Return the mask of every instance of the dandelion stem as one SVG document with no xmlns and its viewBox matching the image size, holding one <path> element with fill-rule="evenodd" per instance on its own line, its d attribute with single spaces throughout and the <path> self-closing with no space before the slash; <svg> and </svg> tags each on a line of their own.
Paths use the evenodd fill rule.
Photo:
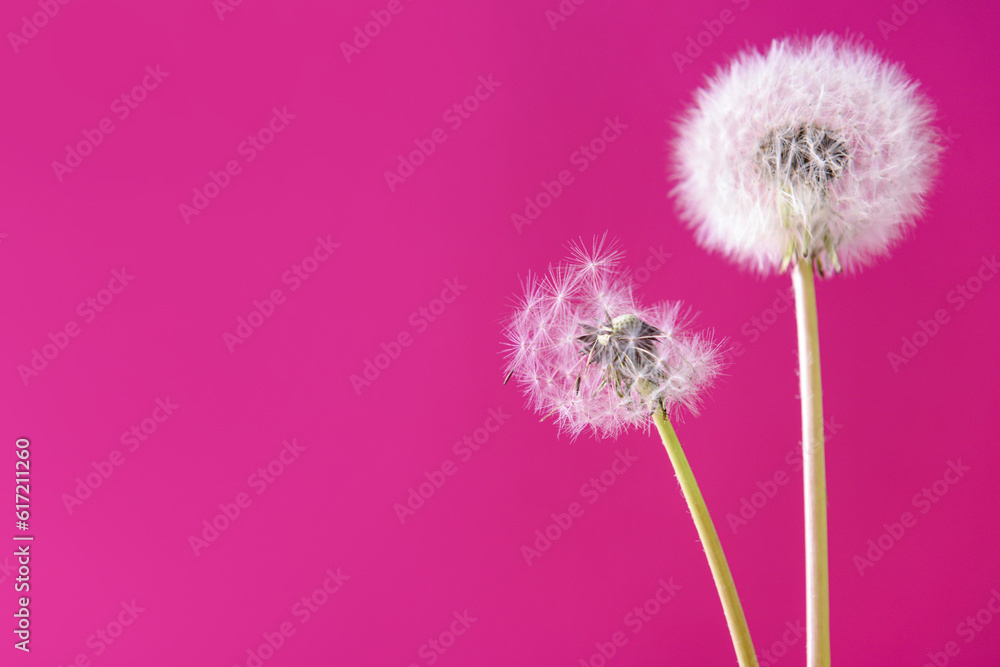
<svg viewBox="0 0 1000 667">
<path fill-rule="evenodd" d="M 807 597 L 807 666 L 812 667 L 830 667 L 829 592 L 827 518 L 827 498 L 825 472 L 821 377 L 813 264 L 809 261 L 798 261 L 791 273 L 795 295 L 798 339 L 800 390 L 803 431 L 803 458 L 805 518 Z"/>
<path fill-rule="evenodd" d="M 737 655 L 740 667 L 757 667 L 758 663 L 737 591 L 715 528 L 692 471 L 670 421 L 660 408 L 653 412 L 653 419 L 671 461 L 704 548 L 713 577 L 720 596 L 724 612 Z"/>
</svg>

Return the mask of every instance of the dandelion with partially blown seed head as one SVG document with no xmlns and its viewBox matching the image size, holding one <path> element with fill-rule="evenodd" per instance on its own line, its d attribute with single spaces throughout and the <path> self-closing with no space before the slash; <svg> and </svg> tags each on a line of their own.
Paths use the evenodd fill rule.
<svg viewBox="0 0 1000 667">
<path fill-rule="evenodd" d="M 615 436 L 628 426 L 647 426 L 655 409 L 670 414 L 680 407 L 697 410 L 699 392 L 711 384 L 719 370 L 718 346 L 707 336 L 686 331 L 686 318 L 680 304 L 659 304 L 648 308 L 638 305 L 628 276 L 619 266 L 623 253 L 597 243 L 592 251 L 576 245 L 572 261 L 550 269 L 547 277 L 529 275 L 524 286 L 525 293 L 508 325 L 509 353 L 508 375 L 524 387 L 533 408 L 574 436 L 589 427 L 595 434 Z"/>
<path fill-rule="evenodd" d="M 620 266 L 624 254 L 600 239 L 589 250 L 581 244 L 575 245 L 569 262 L 550 268 L 546 276 L 529 275 L 524 284 L 524 294 L 507 326 L 508 363 L 506 380 L 515 379 L 523 388 L 533 409 L 575 437 L 587 427 L 596 435 L 616 436 L 629 426 L 648 427 L 651 422 L 658 428 L 705 549 L 740 664 L 757 665 L 748 628 L 716 530 L 668 416 L 683 408 L 696 411 L 700 394 L 713 382 L 721 367 L 719 346 L 710 335 L 689 332 L 686 313 L 679 304 L 663 303 L 644 308 L 635 298 L 629 274 Z"/>
<path fill-rule="evenodd" d="M 765 273 L 791 268 L 798 324 L 806 511 L 807 599 L 807 649 L 809 666 L 830 665 L 829 596 L 822 408 L 814 272 L 824 277 L 872 263 L 898 241 L 923 211 L 941 149 L 940 134 L 933 125 L 934 109 L 899 65 L 888 63 L 860 44 L 825 35 L 808 40 L 776 40 L 765 55 L 751 49 L 720 70 L 696 96 L 696 102 L 681 122 L 675 151 L 678 201 L 683 216 L 696 231 L 700 244 Z"/>
</svg>

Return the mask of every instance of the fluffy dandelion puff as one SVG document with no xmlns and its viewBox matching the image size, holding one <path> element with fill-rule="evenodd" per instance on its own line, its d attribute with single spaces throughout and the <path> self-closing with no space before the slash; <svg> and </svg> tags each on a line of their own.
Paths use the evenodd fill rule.
<svg viewBox="0 0 1000 667">
<path fill-rule="evenodd" d="M 523 294 L 506 328 L 508 361 L 506 373 L 521 385 L 532 408 L 574 436 L 589 427 L 596 434 L 616 436 L 626 426 L 647 426 L 655 409 L 668 414 L 680 407 L 697 410 L 699 394 L 712 383 L 721 366 L 718 345 L 708 336 L 686 332 L 685 313 L 678 304 L 663 303 L 645 309 L 636 300 L 626 270 L 620 266 L 624 253 L 601 238 L 590 248 L 575 244 L 567 262 L 550 268 L 545 276 L 529 275 L 523 284 Z"/>
<path fill-rule="evenodd" d="M 766 272 L 806 258 L 824 273 L 867 264 L 885 253 L 923 211 L 941 148 L 939 135 L 932 125 L 934 109 L 899 65 L 884 62 L 876 53 L 856 43 L 825 34 L 807 41 L 775 40 L 766 55 L 750 49 L 717 73 L 696 95 L 695 103 L 681 122 L 675 148 L 677 185 L 674 190 L 683 216 L 696 231 L 699 243 Z"/>
</svg>

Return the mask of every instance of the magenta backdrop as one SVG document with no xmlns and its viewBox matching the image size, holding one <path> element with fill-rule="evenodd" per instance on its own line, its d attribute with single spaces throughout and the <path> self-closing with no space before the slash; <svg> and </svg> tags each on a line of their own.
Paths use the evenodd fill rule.
<svg viewBox="0 0 1000 667">
<path fill-rule="evenodd" d="M 667 148 L 675 120 L 705 75 L 749 43 L 764 48 L 773 37 L 829 31 L 862 39 L 904 65 L 938 104 L 948 147 L 928 214 L 893 257 L 862 273 L 818 285 L 828 443 L 833 656 L 842 665 L 1000 665 L 1000 551 L 995 414 L 1000 281 L 995 279 L 998 246 L 996 2 L 866 2 L 788 4 L 749 0 L 685 3 L 524 0 L 498 3 L 294 0 L 188 0 L 170 3 L 13 0 L 0 13 L 4 33 L 0 269 L 3 284 L 2 435 L 10 536 L 0 561 L 4 665 L 719 665 L 736 664 L 717 595 L 667 456 L 655 435 L 633 431 L 617 440 L 568 439 L 524 407 L 519 389 L 502 385 L 501 327 L 522 276 L 564 256 L 567 241 L 608 231 L 622 242 L 646 300 L 683 299 L 739 353 L 699 415 L 676 424 L 723 540 L 762 664 L 803 664 L 805 601 L 794 314 L 786 310 L 787 276 L 759 279 L 696 247 L 667 194 Z M 16 438 L 30 440 L 29 530 L 14 527 Z M 30 655 L 15 649 L 16 611 L 29 595 Z M 14 549 L 29 543 L 28 576 L 19 577 Z"/>
</svg>

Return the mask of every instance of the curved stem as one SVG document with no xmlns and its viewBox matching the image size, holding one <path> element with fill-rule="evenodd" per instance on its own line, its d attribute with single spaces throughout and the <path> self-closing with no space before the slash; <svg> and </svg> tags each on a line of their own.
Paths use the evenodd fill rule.
<svg viewBox="0 0 1000 667">
<path fill-rule="evenodd" d="M 653 418 L 671 461 L 704 548 L 715 583 L 718 590 L 729 629 L 741 667 L 757 667 L 758 663 L 754 650 L 746 621 L 731 573 L 715 528 L 690 466 L 670 422 L 661 410 L 657 409 L 653 414 Z"/>
<path fill-rule="evenodd" d="M 799 260 L 791 273 L 795 295 L 798 339 L 800 390 L 803 432 L 803 463 L 804 485 L 807 593 L 807 666 L 812 667 L 830 667 L 829 592 L 827 517 L 827 508 L 822 401 L 816 301 L 812 262 Z"/>
</svg>

